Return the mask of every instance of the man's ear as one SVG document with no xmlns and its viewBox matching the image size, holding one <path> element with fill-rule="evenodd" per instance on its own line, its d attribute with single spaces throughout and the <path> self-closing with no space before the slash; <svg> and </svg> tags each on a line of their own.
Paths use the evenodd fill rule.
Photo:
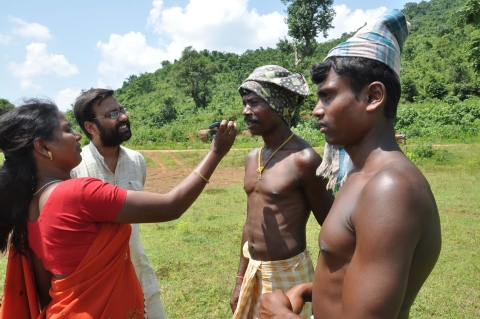
<svg viewBox="0 0 480 319">
<path fill-rule="evenodd" d="M 378 82 L 373 82 L 367 87 L 368 104 L 366 109 L 368 113 L 369 112 L 375 111 L 382 107 L 386 101 L 386 91 L 385 87 L 383 83 L 376 81 Z"/>
<path fill-rule="evenodd" d="M 87 131 L 88 132 L 93 136 L 93 135 L 98 134 L 98 129 L 95 123 L 89 121 L 85 121 L 84 123 L 84 127 Z"/>
<path fill-rule="evenodd" d="M 33 143 L 34 149 L 36 152 L 38 154 L 42 156 L 49 158 L 48 149 L 44 140 L 40 138 L 36 138 Z"/>
</svg>

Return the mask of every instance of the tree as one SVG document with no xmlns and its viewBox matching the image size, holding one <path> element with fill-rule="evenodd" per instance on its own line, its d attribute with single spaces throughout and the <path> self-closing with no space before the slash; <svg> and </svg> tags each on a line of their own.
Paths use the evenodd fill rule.
<svg viewBox="0 0 480 319">
<path fill-rule="evenodd" d="M 401 94 L 407 102 L 412 102 L 414 101 L 414 97 L 418 95 L 418 92 L 414 82 L 411 78 L 407 77 L 403 77 L 401 80 L 401 89 L 402 87 Z"/>
<path fill-rule="evenodd" d="M 8 100 L 4 99 L 0 99 L 0 116 L 12 109 L 14 108 L 14 105 L 9 102 Z"/>
<path fill-rule="evenodd" d="M 458 17 L 458 21 L 459 25 L 471 25 L 476 28 L 480 28 L 480 0 L 468 0 L 465 5 L 455 12 Z"/>
<path fill-rule="evenodd" d="M 480 32 L 476 31 L 478 32 L 472 32 L 472 34 L 471 39 L 469 44 L 470 48 L 470 51 L 467 56 L 467 60 L 470 62 L 473 69 L 477 74 L 480 74 Z"/>
<path fill-rule="evenodd" d="M 208 51 L 205 50 L 199 53 L 190 46 L 184 49 L 178 62 L 173 65 L 172 72 L 177 79 L 178 86 L 184 89 L 185 93 L 193 99 L 197 108 L 206 107 L 210 98 L 210 90 L 209 85 L 213 78 L 213 75 L 219 72 L 219 67 L 208 59 Z"/>
<path fill-rule="evenodd" d="M 154 124 L 158 127 L 161 127 L 166 124 L 177 119 L 177 111 L 174 107 L 174 97 L 169 95 L 167 95 L 167 96 L 163 98 L 163 105 L 160 109 L 157 114 L 153 116 L 153 120 Z"/>
<path fill-rule="evenodd" d="M 328 30 L 332 28 L 332 21 L 335 15 L 334 9 L 332 8 L 333 0 L 281 0 L 283 4 L 287 6 L 286 11 L 288 15 L 285 21 L 288 26 L 288 35 L 293 38 L 293 44 L 286 39 L 282 40 L 276 45 L 282 51 L 293 51 L 295 55 L 295 66 L 297 66 L 308 56 L 313 55 L 317 37 L 321 32 L 325 38 L 328 36 Z"/>
<path fill-rule="evenodd" d="M 473 26 L 476 30 L 470 34 L 470 40 L 470 44 L 469 42 L 470 52 L 467 54 L 467 58 L 476 73 L 480 75 L 480 33 L 478 29 L 480 28 L 480 0 L 468 0 L 465 5 L 455 12 L 458 18 L 457 22 L 460 26 L 469 25 Z"/>
</svg>

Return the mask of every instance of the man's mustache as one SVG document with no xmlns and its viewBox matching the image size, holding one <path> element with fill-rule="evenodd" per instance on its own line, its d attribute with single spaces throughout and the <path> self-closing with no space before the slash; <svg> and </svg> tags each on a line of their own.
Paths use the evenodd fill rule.
<svg viewBox="0 0 480 319">
<path fill-rule="evenodd" d="M 117 123 L 116 127 L 117 129 L 122 126 L 125 125 L 126 125 L 129 130 L 130 128 L 130 122 L 128 119 L 126 122 L 122 123 Z"/>
<path fill-rule="evenodd" d="M 258 123 L 258 120 L 257 119 L 252 117 L 246 117 L 248 116 L 244 117 L 244 122 L 251 123 Z"/>
</svg>

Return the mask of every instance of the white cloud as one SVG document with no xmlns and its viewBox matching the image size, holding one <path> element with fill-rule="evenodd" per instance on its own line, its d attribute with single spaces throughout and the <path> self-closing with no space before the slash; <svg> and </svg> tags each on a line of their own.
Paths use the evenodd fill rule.
<svg viewBox="0 0 480 319">
<path fill-rule="evenodd" d="M 21 79 L 20 81 L 20 85 L 22 89 L 27 90 L 32 90 L 39 91 L 41 88 L 42 87 L 38 85 L 33 83 L 30 79 Z"/>
<path fill-rule="evenodd" d="M 6 35 L 4 35 L 0 33 L 0 44 L 3 45 L 7 45 L 9 44 L 11 40 L 10 36 Z"/>
<path fill-rule="evenodd" d="M 21 79 L 21 87 L 24 89 L 34 88 L 32 89 L 38 89 L 41 87 L 32 83 L 32 78 L 40 75 L 51 74 L 55 74 L 62 77 L 66 77 L 79 73 L 76 65 L 70 63 L 64 55 L 52 54 L 48 54 L 46 44 L 42 43 L 32 43 L 26 47 L 27 51 L 26 57 L 24 62 L 19 64 L 15 62 L 11 62 L 8 67 L 12 75 Z"/>
<path fill-rule="evenodd" d="M 48 40 L 52 38 L 49 28 L 40 24 L 36 23 L 29 23 L 19 18 L 14 17 L 10 16 L 11 20 L 19 26 L 15 28 L 11 31 L 15 34 L 26 37 L 34 38 L 38 40 Z"/>
<path fill-rule="evenodd" d="M 156 0 L 152 2 L 153 7 L 147 20 L 147 26 L 163 37 L 171 38 L 171 42 L 167 47 L 168 52 L 177 58 L 186 46 L 192 46 L 199 51 L 204 49 L 240 53 L 248 49 L 263 47 L 275 47 L 278 40 L 287 34 L 287 27 L 283 20 L 284 16 L 277 12 L 261 15 L 254 9 L 249 11 L 247 7 L 248 0 L 191 0 L 184 9 L 179 7 L 163 8 L 163 0 Z"/>
<path fill-rule="evenodd" d="M 125 78 L 132 74 L 137 74 L 143 72 L 153 72 L 160 67 L 160 62 L 168 58 L 167 53 L 160 49 L 151 47 L 146 44 L 145 36 L 138 32 L 131 32 L 122 36 L 115 34 L 110 35 L 109 43 L 97 42 L 97 46 L 100 50 L 102 59 L 98 66 L 98 72 L 106 78 L 101 81 L 103 85 L 108 85 L 114 88 L 121 86 Z"/>
<path fill-rule="evenodd" d="M 104 81 L 102 78 L 99 78 L 97 82 L 97 88 L 110 88 Z"/>
<path fill-rule="evenodd" d="M 101 75 L 98 81 L 101 86 L 109 86 L 117 89 L 129 75 L 144 72 L 152 72 L 160 67 L 160 61 L 178 59 L 185 47 L 191 46 L 197 50 L 202 50 L 232 52 L 240 54 L 249 49 L 255 49 L 261 47 L 275 47 L 279 39 L 287 36 L 288 28 L 284 21 L 285 16 L 277 12 L 261 15 L 254 9 L 248 9 L 248 0 L 192 0 L 183 8 L 178 6 L 164 7 L 164 0 L 154 0 L 147 21 L 147 28 L 159 35 L 158 46 L 149 46 L 144 33 L 132 31 L 123 35 L 111 34 L 108 42 L 97 41 L 97 47 L 101 53 L 101 60 L 98 66 L 98 71 Z M 386 11 L 385 7 L 369 10 L 358 10 L 352 11 L 344 5 L 334 6 L 337 14 L 333 21 L 334 29 L 330 30 L 328 39 L 338 38 L 345 32 L 350 32 L 359 28 L 367 21 L 378 16 Z M 322 36 L 318 41 L 326 41 Z"/>
<path fill-rule="evenodd" d="M 154 0 L 147 21 L 148 28 L 160 35 L 159 43 L 168 43 L 159 47 L 148 46 L 145 37 L 142 33 L 133 31 L 122 36 L 117 34 L 111 34 L 107 44 L 101 41 L 97 42 L 97 46 L 100 50 L 102 59 L 98 66 L 98 71 L 102 75 L 101 84 L 106 84 L 114 88 L 121 86 L 125 78 L 132 74 L 137 74 L 143 72 L 152 72 L 160 67 L 160 61 L 178 59 L 185 47 L 192 46 L 197 50 L 204 49 L 240 53 L 248 49 L 261 47 L 275 47 L 278 39 L 287 34 L 287 27 L 283 20 L 283 16 L 276 12 L 265 15 L 259 15 L 255 10 L 247 11 L 247 0 L 192 0 L 184 9 L 179 7 L 163 8 L 163 0 Z"/>
<path fill-rule="evenodd" d="M 61 111 L 65 112 L 71 109 L 71 104 L 73 104 L 74 103 L 76 98 L 80 95 L 81 90 L 79 89 L 75 89 L 67 88 L 63 90 L 62 90 L 57 94 L 54 97 L 55 102 Z"/>
<path fill-rule="evenodd" d="M 323 41 L 339 38 L 344 33 L 348 33 L 354 31 L 363 26 L 365 22 L 370 21 L 378 17 L 384 13 L 388 11 L 386 7 L 381 7 L 373 9 L 365 10 L 358 9 L 352 12 L 345 4 L 341 4 L 333 7 L 336 13 L 336 15 L 332 22 L 334 29 L 329 30 L 327 39 L 320 37 L 316 40 Z"/>
<path fill-rule="evenodd" d="M 157 22 L 160 18 L 161 10 L 163 5 L 163 1 L 161 0 L 154 0 L 152 4 L 153 5 L 153 9 L 150 10 L 150 12 L 149 16 L 147 20 L 147 25 L 151 26 L 153 27 L 155 31 L 159 32 L 160 31 L 156 29 L 156 24 Z"/>
</svg>

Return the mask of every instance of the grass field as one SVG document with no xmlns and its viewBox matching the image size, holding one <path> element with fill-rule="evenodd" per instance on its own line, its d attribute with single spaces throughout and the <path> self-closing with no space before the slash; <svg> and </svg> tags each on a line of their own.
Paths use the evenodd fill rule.
<svg viewBox="0 0 480 319">
<path fill-rule="evenodd" d="M 144 248 L 159 279 L 162 297 L 167 315 L 169 319 L 182 318 L 231 318 L 229 302 L 235 279 L 239 256 L 241 231 L 246 217 L 246 199 L 242 183 L 225 187 L 208 187 L 195 203 L 179 220 L 158 224 L 146 224 L 141 226 L 141 234 Z M 415 160 L 430 182 L 438 204 L 441 216 L 443 239 L 442 251 L 436 267 L 420 292 L 411 312 L 411 318 L 480 318 L 480 257 L 479 253 L 480 235 L 480 144 L 458 144 L 433 147 L 435 155 L 428 158 L 416 156 Z M 164 153 L 156 159 L 147 158 L 150 167 L 154 167 L 160 158 L 167 170 L 179 169 L 179 157 L 184 166 L 193 166 L 205 152 Z M 314 258 L 318 253 L 317 237 L 320 228 L 312 217 L 307 224 L 308 247 Z M 246 151 L 232 151 L 224 160 L 222 166 L 242 167 Z M 0 277 L 5 275 L 5 257 L 0 262 Z M 415 145 L 407 145 L 404 151 L 414 153 Z"/>
</svg>

